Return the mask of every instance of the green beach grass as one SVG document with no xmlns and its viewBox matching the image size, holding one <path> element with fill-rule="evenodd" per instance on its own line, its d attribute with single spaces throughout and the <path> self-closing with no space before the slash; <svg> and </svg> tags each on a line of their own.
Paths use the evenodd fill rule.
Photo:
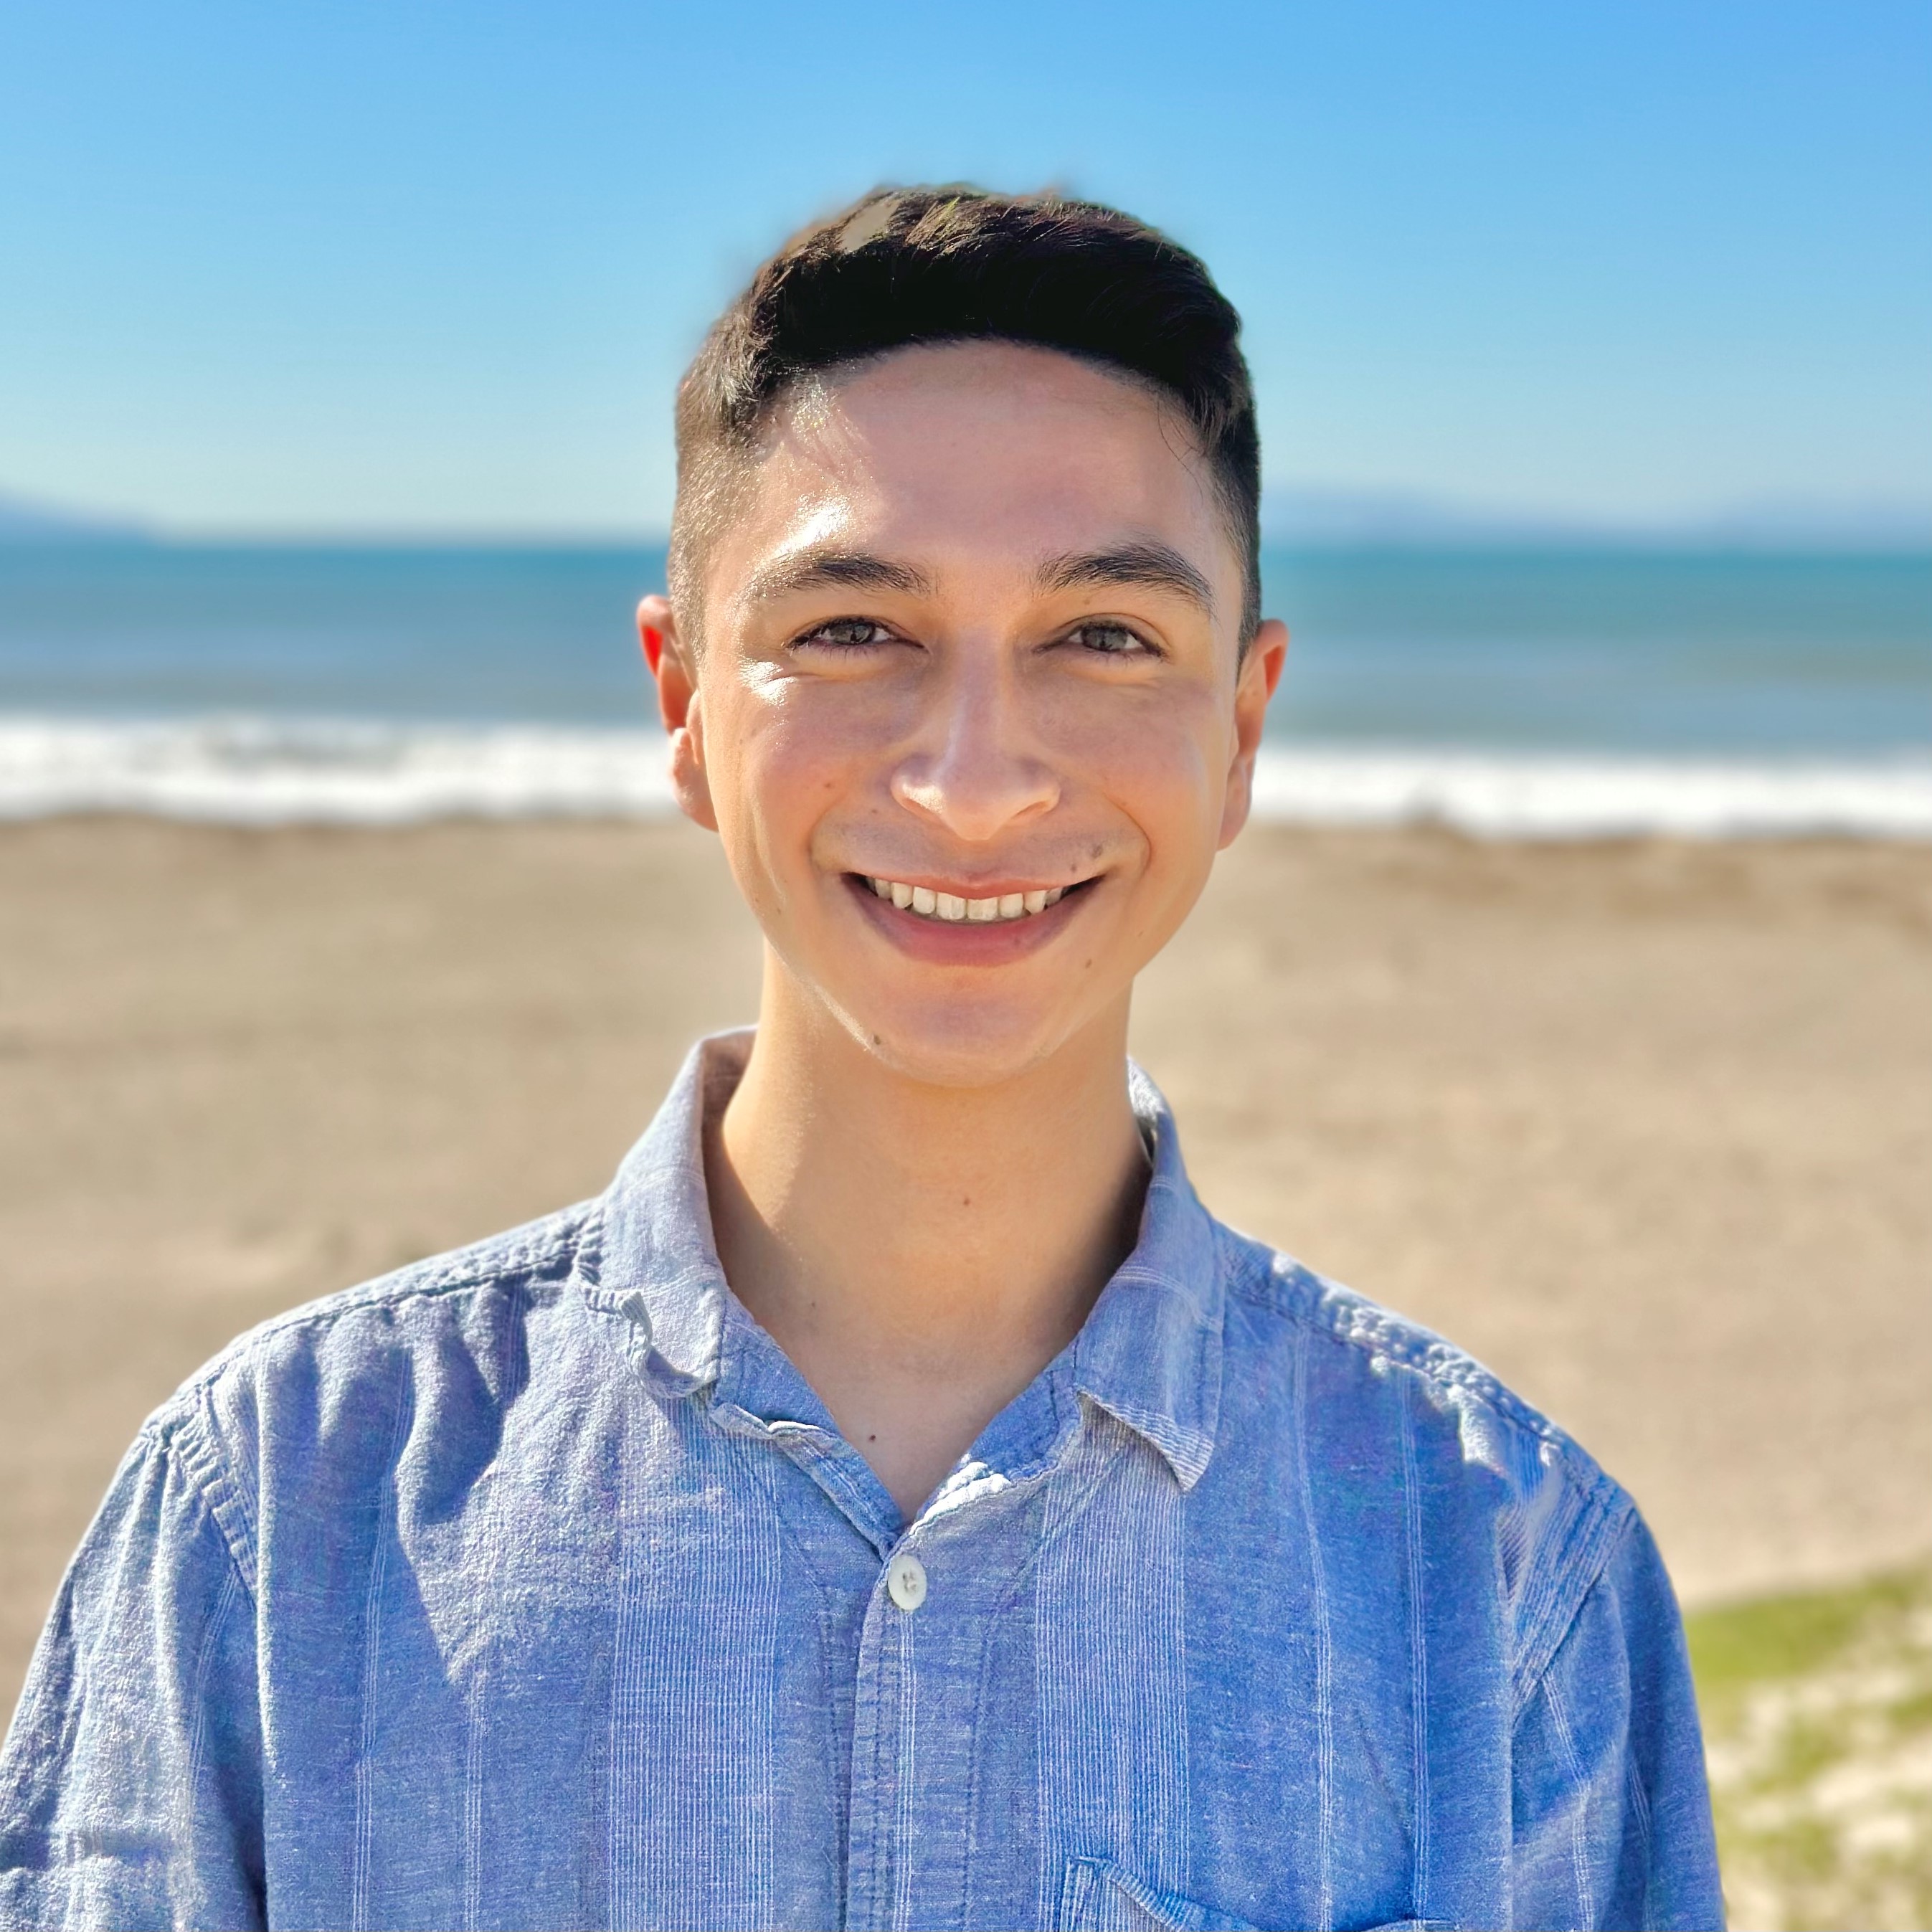
<svg viewBox="0 0 1932 1932">
<path fill-rule="evenodd" d="M 1932 1926 L 1932 1564 L 1847 1588 L 1791 1594 L 1703 1611 L 1686 1621 L 1703 1718 L 1727 1903 L 1733 1932 L 1917 1932 Z"/>
</svg>

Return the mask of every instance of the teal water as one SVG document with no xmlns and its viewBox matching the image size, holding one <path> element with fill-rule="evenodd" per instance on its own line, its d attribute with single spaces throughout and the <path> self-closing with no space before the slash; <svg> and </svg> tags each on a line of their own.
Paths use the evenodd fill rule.
<svg viewBox="0 0 1932 1932">
<path fill-rule="evenodd" d="M 1268 608 L 1289 621 L 1295 640 L 1270 735 L 1286 741 L 1663 754 L 1883 756 L 1932 750 L 1932 557 L 1596 550 L 1270 550 L 1264 561 Z M 177 718 L 206 715 L 602 725 L 637 724 L 651 714 L 629 616 L 638 594 L 662 585 L 661 549 L 353 548 L 70 544 L 0 548 L 0 712 L 59 717 Z"/>
</svg>

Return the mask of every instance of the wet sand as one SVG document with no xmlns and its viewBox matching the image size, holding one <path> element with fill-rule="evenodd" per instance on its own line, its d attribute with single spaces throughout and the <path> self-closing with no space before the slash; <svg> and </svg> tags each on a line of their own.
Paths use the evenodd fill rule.
<svg viewBox="0 0 1932 1932">
<path fill-rule="evenodd" d="M 1142 984 L 1136 1048 L 1174 1100 L 1196 1184 L 1218 1213 L 1453 1337 L 1552 1414 L 1637 1494 L 1690 1599 L 1856 1575 L 1932 1546 L 1932 848 L 1856 844 L 1481 845 L 1430 831 L 1316 833 L 1262 827 L 1229 853 L 1194 921 Z M 692 1036 L 752 1012 L 757 946 L 711 840 L 682 826 L 449 824 L 409 831 L 258 832 L 76 819 L 0 829 L 0 1706 L 7 1712 L 60 1570 L 140 1418 L 232 1334 L 268 1313 L 596 1191 L 653 1108 Z"/>
</svg>

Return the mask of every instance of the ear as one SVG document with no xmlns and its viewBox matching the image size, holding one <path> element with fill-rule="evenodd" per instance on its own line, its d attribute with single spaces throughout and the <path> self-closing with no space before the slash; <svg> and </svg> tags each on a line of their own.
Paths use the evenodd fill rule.
<svg viewBox="0 0 1932 1932">
<path fill-rule="evenodd" d="M 1280 620 L 1269 619 L 1262 622 L 1243 662 L 1238 676 L 1234 702 L 1234 730 L 1232 754 L 1217 849 L 1226 848 L 1244 827 L 1252 807 L 1254 769 L 1262 736 L 1268 706 L 1278 686 L 1290 638 L 1286 627 Z"/>
<path fill-rule="evenodd" d="M 668 598 L 654 594 L 642 598 L 636 612 L 640 645 L 657 687 L 660 716 L 670 739 L 670 772 L 674 792 L 681 810 L 696 823 L 714 832 L 718 829 L 704 762 L 703 728 L 696 668 L 678 630 L 675 616 Z"/>
<path fill-rule="evenodd" d="M 640 640 L 647 667 L 657 684 L 661 716 L 668 733 L 681 728 L 694 687 L 686 655 L 680 646 L 675 616 L 668 597 L 654 593 L 642 598 L 635 614 Z"/>
</svg>

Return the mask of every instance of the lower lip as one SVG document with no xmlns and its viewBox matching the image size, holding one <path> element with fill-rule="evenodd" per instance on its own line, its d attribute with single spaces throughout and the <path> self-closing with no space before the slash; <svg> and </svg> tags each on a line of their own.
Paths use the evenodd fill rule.
<svg viewBox="0 0 1932 1932">
<path fill-rule="evenodd" d="M 1070 890 L 1060 900 L 1040 913 L 999 922 L 945 921 L 896 907 L 890 898 L 881 898 L 861 879 L 848 874 L 844 881 L 865 916 L 899 950 L 914 958 L 932 963 L 956 965 L 999 965 L 1028 956 L 1052 941 L 1077 914 L 1093 889 L 1090 884 Z"/>
</svg>

